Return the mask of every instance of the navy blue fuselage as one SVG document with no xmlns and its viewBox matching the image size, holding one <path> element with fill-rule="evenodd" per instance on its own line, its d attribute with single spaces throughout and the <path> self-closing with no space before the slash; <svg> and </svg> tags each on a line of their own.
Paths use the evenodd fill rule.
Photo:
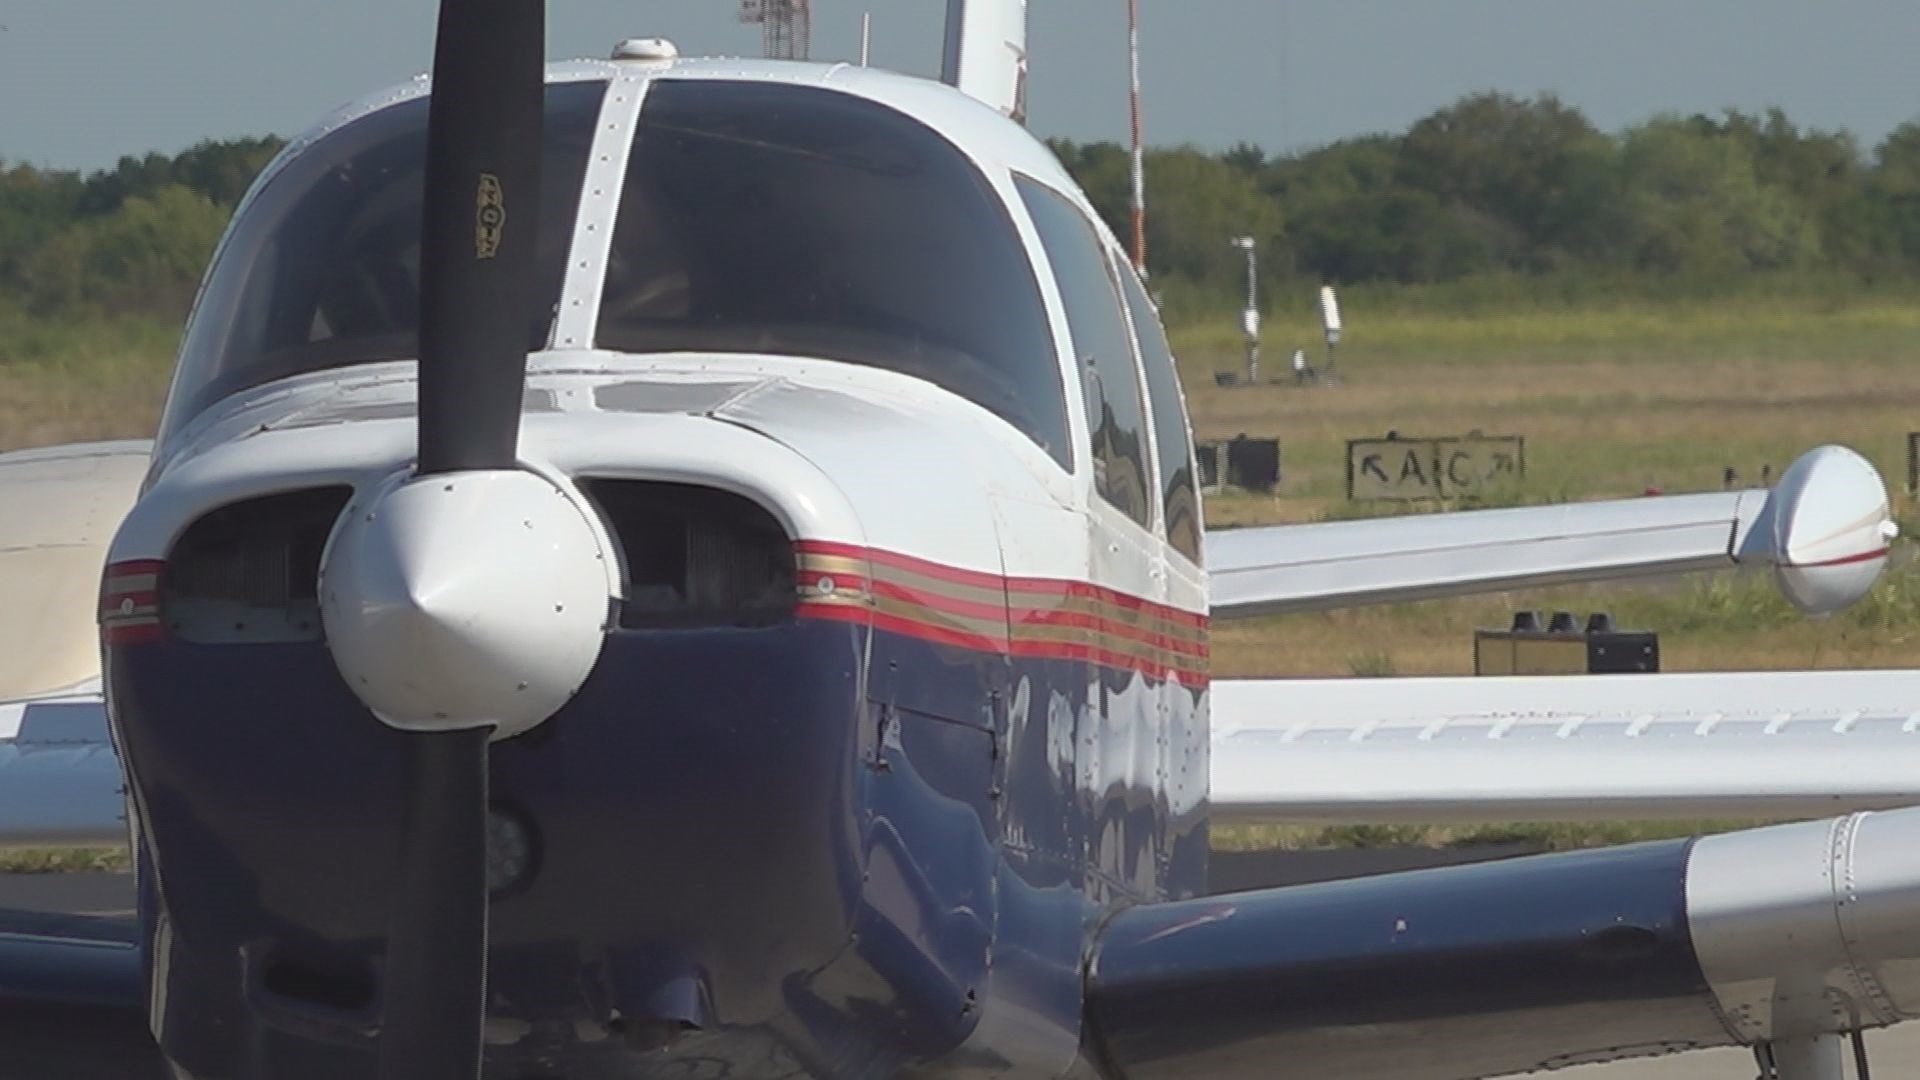
<svg viewBox="0 0 1920 1080">
<path fill-rule="evenodd" d="M 532 835 L 525 880 L 496 895 L 491 908 L 487 1077 L 862 1076 L 920 1067 L 1056 1075 L 1073 1064 L 1081 1043 L 1083 954 L 1103 915 L 1126 903 L 1200 895 L 1205 883 L 1205 801 L 1170 799 L 1167 747 L 1202 747 L 1183 790 L 1204 792 L 1205 692 L 1076 658 L 961 647 L 854 622 L 796 616 L 760 628 L 613 630 L 583 691 L 547 724 L 493 748 L 492 797 Z M 373 718 L 343 683 L 323 643 L 216 645 L 164 640 L 108 648 L 116 724 L 141 821 L 144 929 L 156 974 L 152 1009 L 163 1052 L 186 1078 L 369 1076 L 381 1008 L 381 966 L 393 893 L 406 762 L 396 734 Z"/>
</svg>

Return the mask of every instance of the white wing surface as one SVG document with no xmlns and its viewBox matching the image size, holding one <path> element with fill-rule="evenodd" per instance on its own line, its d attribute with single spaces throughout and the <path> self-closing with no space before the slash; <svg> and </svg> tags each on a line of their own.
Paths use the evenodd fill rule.
<svg viewBox="0 0 1920 1080">
<path fill-rule="evenodd" d="M 1216 531 L 1205 539 L 1213 617 L 1228 618 L 1433 598 L 1519 588 L 1751 566 L 1771 567 L 1786 595 L 1808 613 L 1831 612 L 1858 600 L 1879 576 L 1894 532 L 1884 483 L 1870 462 L 1849 450 L 1829 445 L 1804 454 L 1772 489 Z"/>
<path fill-rule="evenodd" d="M 128 841 L 122 770 L 110 741 L 104 703 L 97 684 L 66 694 L 26 702 L 0 703 L 0 849 L 44 847 L 123 847 Z"/>
<path fill-rule="evenodd" d="M 1920 671 L 1833 671 L 1826 672 L 1216 681 L 1212 688 L 1211 800 L 1213 821 L 1307 821 L 1365 823 L 1723 818 L 1783 820 L 1920 803 Z"/>
<path fill-rule="evenodd" d="M 96 620 L 100 582 L 108 544 L 133 501 L 147 466 L 149 444 L 141 441 L 74 445 L 0 454 L 0 659 L 0 701 L 36 696 L 84 683 L 99 675 L 99 647 Z"/>
</svg>

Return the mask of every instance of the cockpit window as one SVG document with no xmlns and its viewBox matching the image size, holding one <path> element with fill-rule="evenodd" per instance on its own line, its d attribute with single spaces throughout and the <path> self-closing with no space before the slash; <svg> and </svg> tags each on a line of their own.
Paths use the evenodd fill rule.
<svg viewBox="0 0 1920 1080">
<path fill-rule="evenodd" d="M 662 80 L 651 87 L 641 112 L 611 250 L 597 337 L 599 347 L 629 352 L 730 351 L 813 357 L 888 369 L 928 380 L 1004 417 L 1070 469 L 1071 453 L 1057 356 L 1037 280 L 1009 212 L 979 170 L 953 145 L 921 123 L 878 103 L 819 88 L 743 82 Z"/>
<path fill-rule="evenodd" d="M 287 376 L 369 362 L 413 358 L 417 347 L 419 254 L 429 98 L 423 97 L 383 109 L 326 136 L 294 158 L 253 199 L 225 243 L 193 318 L 162 428 L 162 438 L 208 406 L 234 392 Z M 592 80 L 547 86 L 536 287 L 529 299 L 527 342 L 530 350 L 545 347 L 556 310 L 584 172 L 606 83 Z"/>
</svg>

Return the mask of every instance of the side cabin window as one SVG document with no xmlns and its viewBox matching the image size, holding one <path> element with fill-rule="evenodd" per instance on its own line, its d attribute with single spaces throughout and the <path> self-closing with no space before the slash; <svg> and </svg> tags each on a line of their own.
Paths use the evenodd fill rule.
<svg viewBox="0 0 1920 1080">
<path fill-rule="evenodd" d="M 877 367 L 923 379 L 984 407 L 1042 446 L 1064 469 L 1073 467 L 1064 391 L 1042 293 L 1008 207 L 967 155 L 933 129 L 892 108 L 847 93 L 815 87 L 738 81 L 661 79 L 651 86 L 641 109 L 611 245 L 595 344 L 629 353 L 724 352 L 788 355 Z"/>
<path fill-rule="evenodd" d="M 1175 361 L 1160 321 L 1137 275 L 1127 268 L 1117 271 L 1123 285 L 1149 393 L 1163 498 L 1165 535 L 1172 547 L 1198 565 L 1200 561 L 1200 512 L 1196 491 L 1190 431 Z"/>
<path fill-rule="evenodd" d="M 1016 176 L 1016 184 L 1040 235 L 1062 296 L 1077 364 L 1083 381 L 1097 494 L 1145 527 L 1151 524 L 1151 500 L 1145 436 L 1145 415 L 1126 320 L 1099 235 L 1084 215 L 1063 196 L 1025 177 Z"/>
<path fill-rule="evenodd" d="M 193 315 L 161 429 L 161 441 L 213 403 L 235 392 L 294 375 L 373 362 L 412 359 L 417 355 L 420 255 L 429 98 L 421 97 L 381 109 L 316 140 L 255 191 L 224 243 Z M 535 288 L 527 298 L 526 343 L 529 350 L 545 348 L 557 308 L 581 187 L 606 83 L 595 79 L 546 86 L 540 198 L 516 211 L 538 219 Z"/>
</svg>

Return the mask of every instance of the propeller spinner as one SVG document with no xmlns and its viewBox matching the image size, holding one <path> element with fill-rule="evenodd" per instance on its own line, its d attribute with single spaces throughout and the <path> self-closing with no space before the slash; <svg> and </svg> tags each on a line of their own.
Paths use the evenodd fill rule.
<svg viewBox="0 0 1920 1080">
<path fill-rule="evenodd" d="M 584 682 L 601 649 L 608 600 L 605 554 L 587 512 L 559 485 L 518 465 L 517 452 L 526 363 L 525 311 L 533 283 L 544 94 L 544 6 L 541 0 L 445 0 L 440 8 L 430 109 L 422 240 L 417 469 L 349 510 L 332 537 L 321 576 L 322 615 L 334 659 L 349 686 L 380 720 L 406 733 L 412 757 L 397 895 L 390 922 L 379 1056 L 382 1078 L 470 1080 L 479 1074 L 486 996 L 488 751 L 489 741 L 518 734 L 550 717 Z"/>
</svg>

